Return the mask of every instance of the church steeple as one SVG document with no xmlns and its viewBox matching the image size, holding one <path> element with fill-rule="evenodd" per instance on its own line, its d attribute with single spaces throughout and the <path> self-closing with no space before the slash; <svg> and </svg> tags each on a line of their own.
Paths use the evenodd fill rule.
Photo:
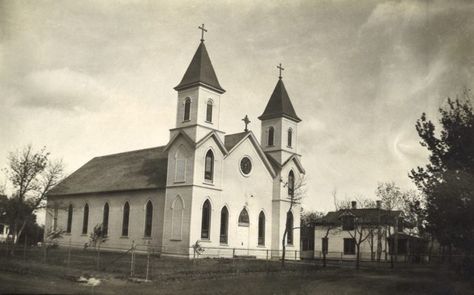
<svg viewBox="0 0 474 295">
<path fill-rule="evenodd" d="M 174 88 L 178 93 L 176 127 L 170 131 L 173 137 L 177 132 L 184 131 L 190 138 L 196 142 L 211 131 L 222 133 L 219 129 L 220 105 L 220 97 L 225 91 L 220 85 L 208 54 L 204 41 L 204 33 L 206 30 L 203 25 L 198 28 L 202 30 L 201 37 L 201 41 L 180 83 Z"/>
<path fill-rule="evenodd" d="M 282 69 L 281 63 L 277 68 L 279 69 L 279 79 L 263 113 L 259 118 L 261 121 L 261 143 L 264 151 L 273 157 L 275 161 L 281 164 L 285 162 L 290 156 L 297 154 L 298 137 L 297 136 L 297 124 L 302 121 L 297 115 L 288 94 L 282 79 Z"/>
<path fill-rule="evenodd" d="M 225 91 L 220 85 L 213 67 L 203 39 L 201 39 L 201 42 L 196 52 L 193 57 L 191 62 L 186 71 L 180 83 L 174 89 L 178 91 L 200 85 L 221 94 L 225 92 Z"/>
<path fill-rule="evenodd" d="M 278 81 L 271 96 L 267 105 L 263 113 L 258 119 L 263 120 L 274 118 L 283 117 L 287 118 L 296 122 L 300 122 L 301 120 L 297 115 L 295 111 L 285 87 L 280 72 L 280 76 Z"/>
</svg>

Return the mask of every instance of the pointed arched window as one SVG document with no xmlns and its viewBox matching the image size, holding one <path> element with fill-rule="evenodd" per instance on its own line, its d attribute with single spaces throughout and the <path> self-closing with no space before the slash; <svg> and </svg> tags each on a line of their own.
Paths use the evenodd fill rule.
<svg viewBox="0 0 474 295">
<path fill-rule="evenodd" d="M 273 146 L 274 144 L 274 129 L 273 127 L 269 127 L 268 132 L 268 138 L 267 142 L 268 146 Z"/>
<path fill-rule="evenodd" d="M 290 171 L 288 177 L 288 193 L 290 197 L 294 196 L 294 192 L 295 188 L 294 189 L 295 183 L 295 179 L 293 171 Z"/>
<path fill-rule="evenodd" d="M 228 222 L 229 214 L 227 209 L 228 208 L 224 206 L 221 211 L 220 233 L 220 243 L 223 244 L 227 244 L 228 242 Z"/>
<path fill-rule="evenodd" d="M 249 216 L 247 211 L 246 208 L 243 208 L 239 216 L 238 221 L 238 225 L 241 226 L 249 226 Z"/>
<path fill-rule="evenodd" d="M 288 131 L 288 138 L 287 143 L 288 147 L 292 147 L 292 142 L 293 132 L 292 128 L 289 128 Z"/>
<path fill-rule="evenodd" d="M 189 97 L 185 99 L 184 108 L 184 121 L 189 121 L 190 119 L 191 100 Z"/>
<path fill-rule="evenodd" d="M 83 215 L 83 219 L 82 234 L 87 234 L 88 230 L 88 223 L 89 211 L 89 207 L 87 203 L 86 203 L 84 207 Z"/>
<path fill-rule="evenodd" d="M 72 225 L 73 211 L 73 207 L 71 203 L 68 208 L 68 212 L 67 225 L 66 231 L 67 233 L 71 233 Z"/>
<path fill-rule="evenodd" d="M 103 235 L 104 237 L 108 235 L 108 231 L 109 215 L 109 204 L 107 203 L 105 203 L 103 210 L 103 216 L 102 229 Z"/>
<path fill-rule="evenodd" d="M 151 237 L 152 229 L 153 211 L 153 206 L 151 201 L 148 201 L 146 205 L 146 209 L 145 226 L 144 236 L 147 237 Z"/>
<path fill-rule="evenodd" d="M 205 180 L 213 182 L 214 162 L 214 156 L 212 151 L 210 150 L 206 153 L 205 162 Z"/>
<path fill-rule="evenodd" d="M 265 215 L 263 211 L 261 211 L 259 215 L 258 224 L 258 245 L 265 245 Z"/>
<path fill-rule="evenodd" d="M 174 240 L 181 240 L 182 238 L 182 227 L 183 219 L 184 207 L 184 203 L 180 195 L 176 196 L 171 208 L 172 210 L 171 232 L 172 233 L 171 238 Z"/>
<path fill-rule="evenodd" d="M 206 114 L 206 121 L 208 122 L 212 122 L 213 103 L 211 99 L 209 99 L 207 103 Z"/>
<path fill-rule="evenodd" d="M 206 200 L 203 205 L 202 210 L 202 215 L 201 234 L 201 239 L 209 240 L 210 238 L 210 234 L 211 214 L 211 205 L 209 201 L 210 200 Z"/>
<path fill-rule="evenodd" d="M 287 214 L 287 244 L 292 245 L 293 243 L 293 230 L 294 224 L 293 215 L 291 211 L 290 210 Z"/>
<path fill-rule="evenodd" d="M 127 237 L 128 236 L 129 226 L 129 221 L 130 207 L 128 202 L 127 201 L 124 205 L 123 210 L 122 230 L 122 235 L 123 237 Z"/>
</svg>

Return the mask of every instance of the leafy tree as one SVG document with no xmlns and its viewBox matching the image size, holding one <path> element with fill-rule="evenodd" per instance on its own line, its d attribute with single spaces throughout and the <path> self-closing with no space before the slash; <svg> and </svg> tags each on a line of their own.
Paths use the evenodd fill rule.
<svg viewBox="0 0 474 295">
<path fill-rule="evenodd" d="M 474 118 L 472 96 L 469 90 L 465 90 L 463 97 L 454 99 L 448 98 L 447 103 L 439 109 L 440 118 L 437 126 L 423 114 L 416 124 L 416 129 L 421 139 L 421 145 L 429 150 L 429 163 L 424 167 L 419 167 L 411 170 L 410 177 L 424 194 L 426 198 L 426 218 L 427 224 L 425 229 L 433 235 L 441 244 L 449 249 L 453 246 L 462 251 L 469 257 L 474 248 L 474 205 L 473 201 L 474 191 Z"/>
<path fill-rule="evenodd" d="M 51 161 L 48 153 L 45 148 L 35 152 L 30 144 L 22 150 L 10 153 L 8 157 L 8 167 L 5 172 L 13 188 L 13 193 L 6 205 L 5 217 L 10 225 L 10 232 L 13 236 L 14 243 L 17 243 L 26 226 L 35 222 L 35 211 L 45 207 L 47 193 L 63 178 L 63 165 L 61 161 Z"/>
</svg>

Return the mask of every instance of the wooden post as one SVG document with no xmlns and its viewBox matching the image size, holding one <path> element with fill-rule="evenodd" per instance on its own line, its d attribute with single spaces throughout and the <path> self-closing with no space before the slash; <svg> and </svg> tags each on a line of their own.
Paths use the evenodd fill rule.
<svg viewBox="0 0 474 295">
<path fill-rule="evenodd" d="M 134 263 L 135 265 L 134 257 L 135 259 L 134 250 L 135 248 L 134 241 L 132 241 L 131 252 L 131 261 L 130 272 L 130 276 L 133 277 L 134 275 Z"/>
<path fill-rule="evenodd" d="M 149 274 L 150 258 L 150 248 L 148 244 L 147 259 L 146 274 L 146 279 L 145 279 L 148 283 L 149 279 Z"/>
<path fill-rule="evenodd" d="M 297 250 L 295 250 L 295 262 L 297 259 Z"/>
<path fill-rule="evenodd" d="M 27 240 L 27 236 L 25 232 L 25 237 L 23 256 L 23 260 L 26 261 L 26 256 Z"/>
<path fill-rule="evenodd" d="M 340 259 L 340 264 L 342 264 L 343 256 L 343 252 L 341 252 Z"/>
<path fill-rule="evenodd" d="M 46 240 L 43 244 L 43 262 L 46 263 L 47 261 L 47 244 Z"/>
<path fill-rule="evenodd" d="M 71 237 L 69 240 L 68 254 L 67 259 L 67 267 L 70 267 L 71 249 Z"/>
</svg>

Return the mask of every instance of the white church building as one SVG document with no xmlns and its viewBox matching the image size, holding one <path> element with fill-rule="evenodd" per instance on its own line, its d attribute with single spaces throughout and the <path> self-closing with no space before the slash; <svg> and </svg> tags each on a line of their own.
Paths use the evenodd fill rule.
<svg viewBox="0 0 474 295">
<path fill-rule="evenodd" d="M 274 90 L 262 115 L 260 140 L 249 130 L 233 134 L 227 134 L 219 128 L 220 109 L 233 107 L 231 102 L 225 100 L 225 91 L 220 85 L 203 40 L 202 39 L 180 83 L 174 88 L 177 92 L 177 111 L 175 128 L 171 129 L 169 142 L 163 146 L 96 157 L 85 164 L 55 187 L 48 195 L 48 212 L 46 216 L 46 230 L 63 229 L 66 233 L 58 243 L 63 244 L 83 245 L 89 241 L 89 235 L 96 225 L 102 225 L 107 236 L 104 246 L 116 249 L 129 249 L 132 242 L 138 245 L 149 245 L 164 255 L 194 256 L 193 246 L 197 241 L 205 250 L 202 255 L 247 255 L 263 257 L 269 253 L 273 257 L 281 256 L 283 234 L 287 217 L 292 227 L 286 239 L 287 257 L 299 259 L 300 241 L 300 204 L 295 204 L 289 213 L 290 195 L 305 172 L 298 153 L 298 124 L 301 120 L 296 114 L 280 75 Z"/>
</svg>

